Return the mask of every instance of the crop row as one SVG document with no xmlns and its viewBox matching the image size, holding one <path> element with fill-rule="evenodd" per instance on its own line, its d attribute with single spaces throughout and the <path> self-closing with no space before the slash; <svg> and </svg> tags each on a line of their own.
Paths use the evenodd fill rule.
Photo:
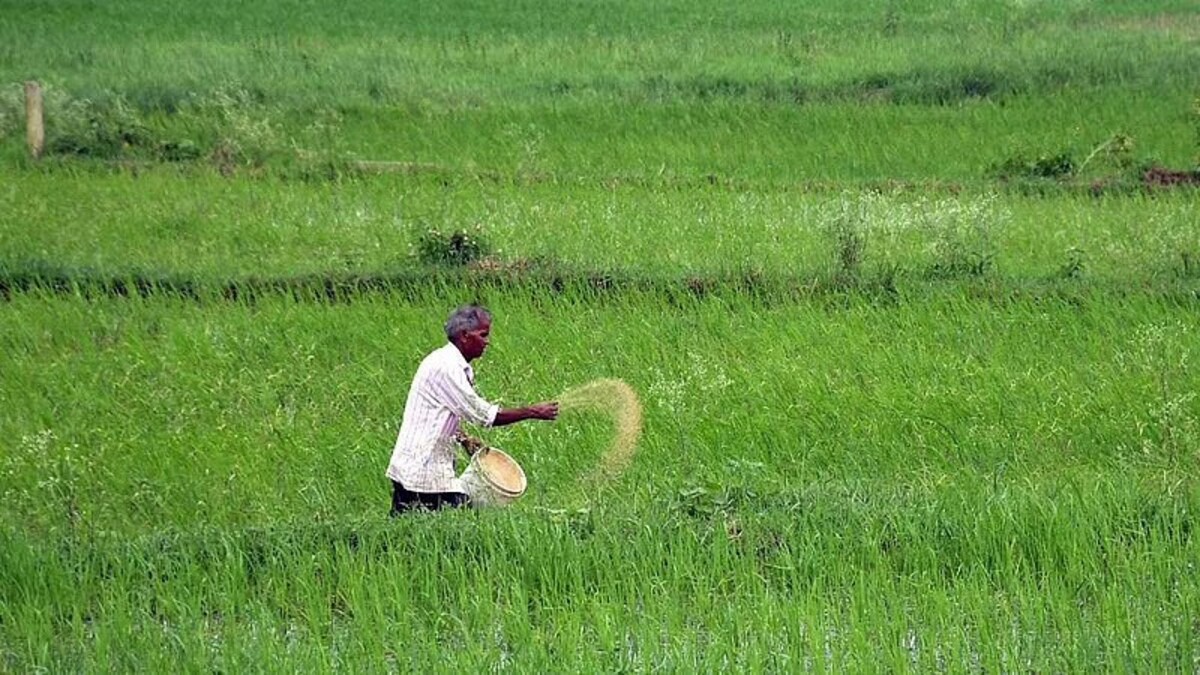
<svg viewBox="0 0 1200 675">
<path fill-rule="evenodd" d="M 391 176 L 316 185 L 273 180 L 229 180 L 216 175 L 155 171 L 138 176 L 85 173 L 14 174 L 0 197 L 0 237 L 5 241 L 0 261 L 7 275 L 40 273 L 106 277 L 126 275 L 191 278 L 206 282 L 244 278 L 413 273 L 427 263 L 478 262 L 484 271 L 520 271 L 524 266 L 679 277 L 750 273 L 804 277 L 843 273 L 975 276 L 990 274 L 1019 279 L 1075 278 L 1138 282 L 1159 278 L 1194 278 L 1200 269 L 1196 200 L 1188 193 L 1102 198 L 1083 196 L 1027 197 L 981 191 L 930 194 L 919 191 L 805 191 L 692 187 L 532 184 L 443 183 L 433 178 Z"/>
</svg>

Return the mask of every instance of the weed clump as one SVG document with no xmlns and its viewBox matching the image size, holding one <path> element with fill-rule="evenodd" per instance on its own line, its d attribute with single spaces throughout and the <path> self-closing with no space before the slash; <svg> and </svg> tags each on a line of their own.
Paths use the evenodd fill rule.
<svg viewBox="0 0 1200 675">
<path fill-rule="evenodd" d="M 976 277 L 986 275 L 993 267 L 997 252 L 996 235 L 1007 219 L 1007 213 L 998 207 L 993 196 L 974 199 L 922 199 L 903 201 L 878 193 L 869 193 L 859 196 L 847 195 L 827 206 L 822 215 L 822 230 L 830 244 L 832 256 L 832 274 L 836 284 L 860 284 L 870 271 L 886 286 L 892 286 L 903 265 L 896 251 L 905 246 L 920 246 L 926 254 L 925 272 L 932 277 Z"/>
<path fill-rule="evenodd" d="M 835 276 L 843 280 L 854 280 L 860 277 L 867 248 L 868 232 L 871 226 L 872 198 L 855 199 L 843 198 L 833 204 L 823 220 L 823 229 L 825 235 L 832 245 Z"/>
<path fill-rule="evenodd" d="M 18 131 L 24 122 L 24 112 L 23 89 L 20 83 L 13 82 L 0 87 L 0 139 Z"/>
<path fill-rule="evenodd" d="M 471 230 L 461 229 L 446 231 L 436 228 L 425 229 L 418 234 L 414 251 L 416 258 L 423 264 L 435 266 L 464 266 L 483 259 L 491 253 L 492 247 L 481 228 L 477 226 Z"/>
<path fill-rule="evenodd" d="M 929 241 L 928 248 L 934 255 L 930 272 L 939 277 L 978 277 L 987 274 L 994 266 L 997 253 L 996 235 L 1006 219 L 1006 214 L 997 208 L 993 196 L 982 199 L 969 201 L 943 200 L 933 203 L 923 210 L 921 220 Z"/>
<path fill-rule="evenodd" d="M 1021 154 L 1015 155 L 995 164 L 991 167 L 990 172 L 993 176 L 1001 180 L 1038 179 L 1059 179 L 1071 177 L 1076 174 L 1077 164 L 1069 152 L 1045 153 L 1032 156 Z"/>
<path fill-rule="evenodd" d="M 50 102 L 60 104 L 50 117 L 48 140 L 46 144 L 47 153 L 106 159 L 118 158 L 141 151 L 152 155 L 159 141 L 141 119 L 135 110 L 119 97 L 107 97 L 93 100 L 53 97 Z"/>
</svg>

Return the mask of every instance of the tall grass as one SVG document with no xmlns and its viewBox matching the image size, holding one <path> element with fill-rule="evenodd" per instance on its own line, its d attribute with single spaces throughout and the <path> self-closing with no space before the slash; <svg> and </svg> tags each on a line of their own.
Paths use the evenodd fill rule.
<svg viewBox="0 0 1200 675">
<path fill-rule="evenodd" d="M 957 470 L 1018 477 L 1072 470 L 1178 466 L 1190 462 L 1196 439 L 1195 373 L 1188 359 L 1195 317 L 1162 302 L 1103 296 L 980 303 L 948 290 L 943 296 L 891 307 L 864 302 L 790 305 L 773 309 L 713 299 L 680 311 L 657 296 L 583 304 L 567 295 L 549 306 L 540 298 L 484 294 L 497 313 L 496 346 L 479 370 L 484 392 L 511 403 L 550 397 L 568 385 L 616 375 L 628 381 L 644 400 L 646 429 L 630 483 L 660 486 L 730 484 L 742 476 L 755 485 L 781 487 L 818 478 L 856 481 L 881 476 L 900 481 L 950 479 Z M 76 300 L 19 296 L 4 306 L 5 454 L 5 520 L 35 531 L 67 532 L 75 524 L 123 532 L 168 524 L 242 524 L 372 513 L 378 504 L 383 472 L 413 362 L 438 344 L 438 317 L 458 294 L 449 290 L 413 304 L 381 299 L 328 307 L 265 299 L 248 306 L 148 300 Z M 600 417 L 571 424 L 497 430 L 492 440 L 515 453 L 534 477 L 530 503 L 559 502 L 581 468 L 593 465 L 607 445 L 608 424 Z"/>
<path fill-rule="evenodd" d="M 867 273 L 896 270 L 918 276 L 953 265 L 958 257 L 990 255 L 994 274 L 1023 280 L 1060 276 L 1072 260 L 1079 257 L 1081 278 L 1126 282 L 1194 276 L 1200 254 L 1194 198 L 1188 193 L 1119 197 L 998 195 L 985 188 L 954 194 L 887 189 L 881 194 L 834 188 L 816 192 L 703 185 L 497 184 L 467 180 L 445 184 L 437 178 L 396 176 L 318 184 L 272 180 L 228 180 L 214 174 L 160 170 L 133 177 L 122 174 L 13 174 L 0 195 L 1 265 L 14 272 L 48 269 L 72 274 L 185 276 L 212 281 L 250 276 L 285 277 L 305 274 L 382 273 L 413 268 L 421 263 L 416 246 L 429 229 L 479 231 L 499 260 L 556 262 L 573 269 L 644 272 L 672 276 L 753 270 L 806 277 L 823 274 L 839 264 L 839 242 L 829 229 L 845 213 L 855 218 L 843 224 L 865 238 L 862 265 Z"/>
<path fill-rule="evenodd" d="M 799 6 L 760 1 L 732 7 L 719 3 L 617 2 L 569 7 L 533 2 L 503 8 L 464 1 L 434 8 L 418 3 L 366 2 L 337 10 L 278 1 L 253 8 L 229 1 L 197 8 L 180 2 L 151 3 L 128 0 L 91 12 L 34 5 L 13 8 L 2 34 L 8 46 L 0 81 L 17 80 L 39 73 L 83 94 L 106 90 L 130 92 L 145 108 L 169 108 L 188 95 L 230 82 L 295 107 L 337 101 L 362 105 L 430 100 L 464 106 L 497 98 L 515 103 L 578 95 L 623 99 L 746 97 L 789 100 L 878 94 L 922 102 L 955 101 L 976 96 L 1108 84 L 1157 88 L 1188 87 L 1197 26 L 1191 6 L 1178 0 L 1138 4 L 1107 2 L 1066 7 L 972 2 L 949 9 L 937 2 L 847 6 L 829 2 Z"/>
<path fill-rule="evenodd" d="M 94 4 L 8 3 L 0 33 L 0 671 L 516 670 L 531 671 L 1194 670 L 1197 659 L 1196 511 L 1200 410 L 1194 343 L 1200 244 L 1191 192 L 1141 189 L 1143 166 L 1195 167 L 1197 19 L 1190 2 L 938 3 L 509 2 L 199 3 L 122 1 Z M 565 415 L 556 423 L 479 432 L 523 464 L 530 491 L 511 509 L 388 517 L 386 466 L 413 368 L 437 344 L 446 310 L 474 299 L 494 310 L 493 347 L 476 368 L 482 393 L 507 405 L 539 400 L 604 377 L 626 381 L 644 407 L 638 448 L 607 481 L 585 481 L 636 416 Z M 49 156 L 37 164 L 24 157 L 20 81 L 46 82 Z M 440 243 L 434 232 L 467 231 L 490 257 L 471 264 L 506 285 L 427 266 Z M 370 293 L 334 293 L 346 279 L 382 280 Z M 1028 176 L 1047 167 L 1074 171 L 1064 178 Z"/>
<path fill-rule="evenodd" d="M 888 178 L 977 179 L 985 167 L 1020 153 L 1086 152 L 1118 132 L 1135 138 L 1140 159 L 1194 167 L 1187 112 L 1194 97 L 1197 23 L 1186 2 L 1094 3 L 1079 5 L 964 3 L 951 10 L 931 2 L 879 5 L 744 3 L 738 6 L 616 2 L 567 8 L 537 3 L 500 7 L 455 2 L 439 9 L 411 3 L 364 2 L 331 14 L 326 8 L 273 3 L 252 9 L 233 2 L 194 6 L 126 0 L 94 12 L 34 5 L 14 7 L 0 34 L 0 145 L 9 162 L 21 156 L 19 81 L 36 77 L 50 84 L 50 146 L 78 154 L 80 129 L 67 123 L 81 100 L 94 103 L 103 124 L 113 124 L 114 109 L 129 110 L 153 138 L 98 154 L 176 159 L 219 151 L 231 137 L 256 128 L 253 162 L 294 151 L 494 170 L 599 175 L 664 172 L 760 179 L 878 180 Z M 337 133 L 312 132 L 336 119 Z M 213 103 L 231 97 L 237 109 Z"/>
<path fill-rule="evenodd" d="M 302 667 L 424 667 L 446 657 L 461 665 L 549 665 L 568 656 L 586 667 L 730 667 L 1065 668 L 1122 664 L 1140 668 L 1184 668 L 1195 653 L 1192 512 L 1198 500 L 1192 473 L 1200 431 L 1191 354 L 1194 315 L 1165 303 L 1098 295 L 1084 304 L 974 301 L 956 294 L 888 307 L 863 302 L 772 307 L 716 300 L 675 307 L 648 295 L 600 304 L 568 296 L 553 303 L 500 293 L 484 297 L 496 313 L 493 349 L 476 370 L 484 394 L 513 403 L 547 396 L 567 383 L 620 374 L 642 395 L 646 432 L 631 468 L 608 487 L 574 482 L 608 447 L 609 421 L 581 416 L 552 425 L 494 430 L 488 440 L 518 457 L 530 476 L 530 493 L 512 510 L 387 520 L 384 467 L 413 363 L 439 342 L 438 318 L 459 296 L 449 288 L 414 302 L 374 301 L 323 307 L 278 300 L 246 305 L 19 296 L 3 306 L 1 513 L 0 653 L 8 667 L 64 669 L 182 663 L 191 668 L 246 668 L 272 661 Z"/>
<path fill-rule="evenodd" d="M 177 664 L 190 669 L 253 668 L 267 662 L 297 668 L 411 669 L 452 663 L 474 667 L 551 667 L 565 658 L 586 669 L 673 667 L 819 669 L 889 667 L 911 669 L 1130 667 L 1160 669 L 1184 668 L 1193 656 L 1197 595 L 1186 561 L 1196 553 L 1186 529 L 1194 500 L 1136 487 L 1088 480 L 1045 488 L 1020 488 L 1000 494 L 984 483 L 898 499 L 821 493 L 797 496 L 790 509 L 757 516 L 749 503 L 716 518 L 689 515 L 676 498 L 659 498 L 656 519 L 630 519 L 610 507 L 566 519 L 538 513 L 418 516 L 393 523 L 346 521 L 335 525 L 154 534 L 124 541 L 94 540 L 55 547 L 10 537 L 6 543 L 6 584 L 5 618 L 19 619 L 21 631 L 5 641 L 9 665 L 59 669 Z"/>
</svg>

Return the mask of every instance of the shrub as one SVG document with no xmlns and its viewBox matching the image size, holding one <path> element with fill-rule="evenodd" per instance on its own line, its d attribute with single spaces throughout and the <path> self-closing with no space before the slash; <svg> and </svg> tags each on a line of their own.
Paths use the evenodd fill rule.
<svg viewBox="0 0 1200 675">
<path fill-rule="evenodd" d="M 492 249 L 481 228 L 477 226 L 471 230 L 457 229 L 450 231 L 444 231 L 437 228 L 426 229 L 419 234 L 415 246 L 415 254 L 420 262 L 430 265 L 439 265 L 462 266 L 481 259 L 488 255 Z"/>
<path fill-rule="evenodd" d="M 1061 152 L 1056 154 L 1042 154 L 1031 158 L 1024 155 L 1016 155 L 996 164 L 991 168 L 990 173 L 996 177 L 1004 180 L 1021 179 L 1058 179 L 1073 176 L 1077 171 L 1077 165 L 1072 155 L 1066 152 Z"/>
<path fill-rule="evenodd" d="M 204 154 L 202 149 L 192 141 L 185 139 L 176 141 L 167 141 L 160 143 L 157 149 L 157 154 L 161 160 L 173 162 L 180 162 L 197 160 Z"/>
<path fill-rule="evenodd" d="M 4 138 L 11 133 L 17 133 L 24 125 L 24 99 L 23 88 L 20 83 L 11 83 L 0 87 L 0 138 Z"/>
<path fill-rule="evenodd" d="M 1073 246 L 1066 251 L 1067 260 L 1061 265 L 1058 271 L 1058 277 L 1066 279 L 1077 279 L 1082 277 L 1084 273 L 1086 265 L 1086 258 L 1085 251 L 1078 247 Z"/>
<path fill-rule="evenodd" d="M 47 89 L 47 136 L 46 149 L 48 153 L 107 159 L 119 158 L 140 149 L 153 148 L 157 142 L 138 114 L 121 97 L 112 95 L 99 99 L 76 99 L 63 94 L 55 94 L 53 89 Z"/>
</svg>

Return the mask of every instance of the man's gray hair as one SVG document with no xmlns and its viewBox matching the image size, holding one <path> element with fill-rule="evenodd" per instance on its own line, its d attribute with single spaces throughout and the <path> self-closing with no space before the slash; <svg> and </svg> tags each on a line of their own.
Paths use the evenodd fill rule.
<svg viewBox="0 0 1200 675">
<path fill-rule="evenodd" d="M 483 323 L 491 321 L 491 314 L 486 308 L 476 305 L 465 305 L 457 308 L 451 313 L 445 324 L 445 333 L 448 340 L 452 342 L 464 333 L 478 329 Z"/>
</svg>

